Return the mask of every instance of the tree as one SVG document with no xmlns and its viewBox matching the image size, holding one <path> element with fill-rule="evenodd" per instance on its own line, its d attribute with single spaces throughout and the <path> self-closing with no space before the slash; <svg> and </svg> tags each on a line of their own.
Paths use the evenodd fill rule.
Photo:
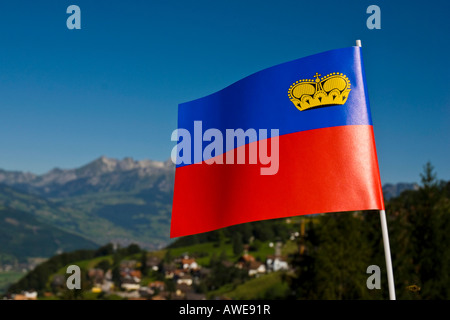
<svg viewBox="0 0 450 320">
<path fill-rule="evenodd" d="M 163 260 L 164 263 L 171 263 L 173 259 L 173 257 L 172 257 L 170 249 L 168 249 L 165 254 Z"/>
<path fill-rule="evenodd" d="M 318 233 L 320 244 L 316 252 L 316 275 L 318 282 L 318 294 L 320 299 L 355 299 L 366 298 L 369 291 L 366 286 L 367 273 L 365 273 L 367 268 L 370 264 L 370 248 L 367 240 L 364 236 L 364 222 L 361 218 L 361 213 L 347 213 L 339 213 L 327 214 L 321 217 L 320 227 Z"/>
<path fill-rule="evenodd" d="M 242 234 L 238 233 L 234 235 L 234 236 L 232 239 L 233 252 L 235 256 L 240 256 L 243 252 L 244 246 L 243 248 Z"/>
<path fill-rule="evenodd" d="M 436 186 L 437 182 L 437 178 L 436 180 L 437 175 L 434 171 L 434 166 L 429 162 L 427 162 L 423 168 L 424 172 L 420 174 L 422 184 L 424 188 L 432 188 L 430 187 Z"/>
<path fill-rule="evenodd" d="M 102 270 L 106 273 L 111 267 L 111 262 L 110 264 L 109 260 L 105 259 L 103 260 L 101 260 L 96 266 L 96 268 L 98 268 Z"/>
<path fill-rule="evenodd" d="M 126 249 L 126 255 L 132 255 L 140 252 L 141 251 L 140 247 L 136 244 L 130 244 Z"/>
<path fill-rule="evenodd" d="M 140 269 L 143 276 L 146 276 L 148 274 L 147 257 L 146 251 L 143 250 L 142 252 L 141 259 L 141 265 Z"/>
<path fill-rule="evenodd" d="M 318 225 L 309 230 L 305 240 L 306 252 L 302 255 L 297 254 L 291 262 L 296 270 L 296 277 L 290 280 L 291 288 L 298 299 L 324 299 L 328 300 L 345 299 L 367 299 L 371 298 L 369 291 L 366 286 L 367 275 L 366 270 L 370 264 L 371 250 L 364 229 L 364 220 L 362 214 L 357 212 L 353 213 L 345 212 L 341 213 L 329 213 L 314 218 Z"/>
<path fill-rule="evenodd" d="M 437 176 L 432 165 L 428 162 L 424 167 L 424 172 L 420 174 L 422 185 L 419 190 L 405 191 L 400 197 L 390 200 L 386 210 L 391 213 L 392 219 L 389 223 L 392 237 L 392 254 L 397 295 L 399 299 L 450 299 L 450 245 L 450 199 L 448 191 L 448 183 L 437 183 Z M 411 285 L 415 285 L 421 290 L 417 291 L 407 290 Z"/>
<path fill-rule="evenodd" d="M 113 244 L 110 243 L 104 246 L 103 246 L 96 250 L 94 256 L 97 257 L 103 256 L 110 255 L 114 253 L 114 249 Z"/>
<path fill-rule="evenodd" d="M 235 286 L 243 282 L 248 279 L 248 275 L 247 271 L 243 269 L 239 269 L 232 265 L 227 265 L 227 256 L 225 251 L 222 251 L 218 258 L 214 252 L 210 261 L 210 265 L 211 271 L 207 278 L 204 281 L 204 286 L 210 290 L 215 290 L 226 284 L 232 284 Z"/>
<path fill-rule="evenodd" d="M 449 218 L 450 212 L 448 203 L 449 199 L 445 197 L 445 192 L 437 182 L 437 176 L 432 165 L 429 161 L 424 167 L 424 172 L 420 175 L 423 187 L 419 189 L 413 201 L 413 205 L 410 209 L 410 222 L 413 227 L 412 231 L 413 261 L 416 273 L 422 287 L 421 296 L 425 299 L 447 299 L 450 295 L 449 267 L 450 253 L 450 249 L 448 245 L 450 228 Z"/>
<path fill-rule="evenodd" d="M 121 284 L 120 264 L 121 260 L 121 259 L 120 255 L 117 251 L 113 256 L 113 264 L 112 275 L 112 279 L 114 283 L 117 288 L 120 288 Z"/>
<path fill-rule="evenodd" d="M 214 241 L 214 247 L 219 247 L 219 248 L 224 245 L 225 241 L 225 235 L 223 230 L 221 229 L 217 230 L 216 230 L 210 234 L 210 238 L 213 243 Z"/>
<path fill-rule="evenodd" d="M 291 298 L 300 299 L 317 299 L 316 295 L 315 270 L 316 265 L 314 252 L 319 243 L 316 231 L 314 227 L 314 224 L 311 219 L 308 224 L 306 229 L 307 231 L 305 237 L 299 239 L 299 249 L 302 245 L 307 249 L 300 255 L 298 251 L 290 256 L 290 264 L 294 270 L 294 275 L 290 274 L 286 274 L 282 277 L 288 284 L 291 290 Z"/>
<path fill-rule="evenodd" d="M 166 291 L 170 293 L 174 293 L 176 289 L 176 285 L 174 280 L 172 279 L 166 279 L 164 280 Z"/>
<path fill-rule="evenodd" d="M 254 224 L 254 228 L 253 233 L 256 239 L 257 239 L 264 242 L 264 241 L 273 240 L 275 236 L 273 229 L 273 225 L 274 224 L 269 221 L 258 221 L 258 222 Z"/>
</svg>

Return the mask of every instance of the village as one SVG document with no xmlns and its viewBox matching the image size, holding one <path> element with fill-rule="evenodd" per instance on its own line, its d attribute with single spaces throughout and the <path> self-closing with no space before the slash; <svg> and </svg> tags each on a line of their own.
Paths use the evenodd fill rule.
<svg viewBox="0 0 450 320">
<path fill-rule="evenodd" d="M 96 268 L 88 270 L 88 276 L 93 282 L 92 292 L 97 293 L 114 294 L 123 298 L 143 300 L 149 299 L 154 300 L 203 300 L 207 298 L 204 293 L 198 293 L 195 288 L 211 273 L 211 269 L 200 265 L 196 259 L 187 255 L 176 257 L 168 263 L 154 256 L 149 256 L 146 261 L 146 267 L 154 273 L 159 274 L 160 280 L 151 281 L 147 284 L 142 283 L 143 276 L 142 271 L 142 263 L 136 260 L 125 260 L 120 263 L 120 274 L 121 282 L 120 289 L 115 288 L 111 270 L 105 272 L 101 269 Z M 280 251 L 281 243 L 278 243 L 275 255 L 268 256 L 265 262 L 256 261 L 258 260 L 246 251 L 234 265 L 228 261 L 221 261 L 228 268 L 233 267 L 246 272 L 249 278 L 258 277 L 267 273 L 281 271 L 287 271 L 289 268 L 286 258 L 281 256 Z"/>
<path fill-rule="evenodd" d="M 210 276 L 213 271 L 210 267 L 200 265 L 196 258 L 186 254 L 168 259 L 158 257 L 150 253 L 145 253 L 145 262 L 141 259 L 121 260 L 118 269 L 105 268 L 100 264 L 95 267 L 84 270 L 84 282 L 88 284 L 81 287 L 84 293 L 107 299 L 110 295 L 121 299 L 134 300 L 204 300 L 208 298 L 205 293 L 200 291 L 201 284 Z M 265 261 L 260 261 L 247 251 L 248 246 L 237 261 L 233 263 L 227 260 L 220 261 L 224 268 L 239 270 L 247 279 L 256 278 L 269 273 L 290 270 L 286 257 L 281 255 L 281 241 L 270 245 L 274 246 L 274 254 L 266 257 Z M 35 290 L 26 291 L 11 296 L 10 298 L 16 300 L 29 300 L 58 298 L 65 289 L 67 275 L 57 274 L 51 280 L 52 291 L 44 292 L 41 298 Z M 226 297 L 218 296 L 213 299 L 226 299 Z"/>
</svg>

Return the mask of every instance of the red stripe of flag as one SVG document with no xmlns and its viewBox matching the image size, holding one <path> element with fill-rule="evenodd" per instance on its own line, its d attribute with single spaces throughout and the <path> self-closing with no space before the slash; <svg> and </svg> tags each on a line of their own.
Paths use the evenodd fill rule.
<svg viewBox="0 0 450 320">
<path fill-rule="evenodd" d="M 319 213 L 376 209 L 384 210 L 383 198 L 372 125 L 348 125 L 346 126 L 330 127 L 286 134 L 279 137 L 279 172 L 274 175 L 260 175 L 261 165 L 235 164 L 195 164 L 182 167 L 176 169 L 175 186 L 172 214 L 171 238 L 205 232 L 232 225 L 253 221 Z M 248 148 L 247 145 L 238 148 Z"/>
</svg>

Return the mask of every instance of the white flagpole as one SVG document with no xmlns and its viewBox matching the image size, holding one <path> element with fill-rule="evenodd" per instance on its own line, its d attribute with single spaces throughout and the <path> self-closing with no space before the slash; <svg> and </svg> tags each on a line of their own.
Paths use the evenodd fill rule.
<svg viewBox="0 0 450 320">
<path fill-rule="evenodd" d="M 380 210 L 380 216 L 382 231 L 382 235 L 385 254 L 386 267 L 387 269 L 388 287 L 390 300 L 396 300 L 394 280 L 393 274 L 393 270 L 391 258 L 389 239 L 388 232 L 386 215 L 385 210 Z M 356 46 L 362 47 L 361 40 L 356 40 Z"/>
<path fill-rule="evenodd" d="M 391 257 L 389 241 L 387 226 L 387 222 L 386 217 L 385 210 L 380 210 L 380 217 L 382 229 L 382 234 L 385 253 L 385 256 L 387 272 L 388 284 L 390 300 L 396 300 L 394 281 L 392 264 Z"/>
</svg>

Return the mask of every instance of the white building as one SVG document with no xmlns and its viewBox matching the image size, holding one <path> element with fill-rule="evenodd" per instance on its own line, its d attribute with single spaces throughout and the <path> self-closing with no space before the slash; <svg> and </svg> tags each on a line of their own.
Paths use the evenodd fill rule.
<svg viewBox="0 0 450 320">
<path fill-rule="evenodd" d="M 256 261 L 254 261 L 249 264 L 248 272 L 249 276 L 253 276 L 266 273 L 266 269 L 265 265 Z"/>
<path fill-rule="evenodd" d="M 273 272 L 280 271 L 287 271 L 289 267 L 288 268 L 288 263 L 281 258 L 279 257 L 268 257 L 266 261 L 267 269 L 270 271 L 275 271 Z"/>
</svg>

